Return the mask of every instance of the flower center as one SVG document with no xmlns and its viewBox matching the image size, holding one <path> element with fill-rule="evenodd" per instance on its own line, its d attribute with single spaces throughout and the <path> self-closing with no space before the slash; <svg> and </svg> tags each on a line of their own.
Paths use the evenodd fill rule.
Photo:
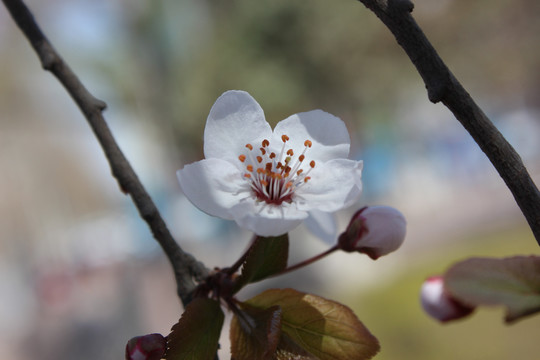
<svg viewBox="0 0 540 360">
<path fill-rule="evenodd" d="M 245 144 L 248 151 L 247 156 L 243 154 L 237 158 L 245 165 L 246 172 L 243 175 L 246 180 L 249 181 L 253 194 L 258 201 L 262 201 L 272 205 L 280 205 L 284 202 L 291 203 L 296 190 L 311 179 L 308 175 L 315 166 L 315 161 L 310 161 L 308 165 L 304 165 L 306 151 L 312 146 L 312 142 L 305 139 L 303 152 L 296 158 L 292 148 L 287 148 L 286 144 L 289 139 L 288 135 L 282 135 L 283 146 L 279 155 L 269 150 L 270 142 L 266 139 L 263 140 L 261 146 L 257 151 L 252 144 Z"/>
</svg>

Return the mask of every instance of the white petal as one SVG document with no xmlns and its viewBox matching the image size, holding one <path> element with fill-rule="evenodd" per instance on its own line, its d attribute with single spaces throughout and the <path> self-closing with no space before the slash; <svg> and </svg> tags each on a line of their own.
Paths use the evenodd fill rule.
<svg viewBox="0 0 540 360">
<path fill-rule="evenodd" d="M 307 229 L 316 236 L 318 237 L 328 244 L 331 245 L 335 244 L 336 241 L 337 227 L 335 219 L 332 213 L 325 212 L 316 210 L 311 210 L 309 214 L 304 223 Z"/>
<path fill-rule="evenodd" d="M 288 148 L 291 148 L 297 151 L 304 149 L 304 143 L 306 139 L 312 141 L 312 146 L 306 153 L 306 158 L 313 160 L 325 162 L 332 159 L 348 157 L 350 145 L 350 138 L 346 127 L 342 120 L 332 115 L 321 110 L 315 110 L 293 115 L 279 122 L 274 129 L 274 137 L 273 142 L 280 143 L 282 135 L 287 135 L 290 139 L 287 143 Z"/>
<path fill-rule="evenodd" d="M 361 174 L 363 162 L 344 159 L 335 159 L 322 164 L 318 164 L 310 174 L 311 179 L 306 183 L 300 186 L 296 192 L 299 198 L 297 202 L 298 209 L 310 211 L 314 209 L 329 212 L 333 212 L 349 206 L 356 202 L 360 196 L 362 191 Z"/>
<path fill-rule="evenodd" d="M 211 158 L 203 160 L 187 165 L 182 169 L 178 170 L 177 175 L 182 190 L 188 199 L 201 210 L 207 214 L 231 220 L 233 218 L 228 210 L 240 201 L 238 200 L 248 193 L 242 194 L 242 190 L 246 188 L 246 183 L 238 169 L 231 163 L 223 160 Z"/>
<path fill-rule="evenodd" d="M 204 153 L 206 158 L 218 158 L 230 161 L 234 163 L 238 161 L 237 157 L 245 152 L 245 145 L 250 142 L 263 136 L 270 138 L 272 133 L 272 129 L 265 119 L 263 110 L 257 102 L 247 92 L 241 91 L 227 91 L 216 100 L 209 114 L 205 128 L 204 139 Z"/>
<path fill-rule="evenodd" d="M 284 234 L 292 230 L 296 227 L 308 216 L 307 212 L 297 210 L 294 206 L 276 206 L 264 205 L 253 200 L 249 199 L 240 203 L 231 210 L 235 220 L 241 227 L 248 229 L 261 236 L 276 236 Z"/>
</svg>

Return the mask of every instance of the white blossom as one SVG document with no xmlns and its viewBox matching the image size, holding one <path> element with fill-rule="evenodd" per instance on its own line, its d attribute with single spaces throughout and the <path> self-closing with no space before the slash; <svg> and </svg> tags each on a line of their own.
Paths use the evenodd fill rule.
<svg viewBox="0 0 540 360">
<path fill-rule="evenodd" d="M 347 159 L 351 140 L 343 122 L 338 118 L 319 109 L 293 115 L 279 122 L 273 130 L 266 121 L 262 107 L 245 91 L 226 91 L 214 104 L 208 117 L 204 133 L 204 159 L 186 166 L 177 172 L 179 183 L 185 195 L 198 208 L 211 215 L 235 221 L 239 225 L 262 236 L 275 236 L 283 234 L 293 229 L 309 216 L 312 210 L 321 219 L 321 213 L 331 213 L 351 205 L 359 198 L 362 189 L 361 178 L 362 162 Z"/>
</svg>

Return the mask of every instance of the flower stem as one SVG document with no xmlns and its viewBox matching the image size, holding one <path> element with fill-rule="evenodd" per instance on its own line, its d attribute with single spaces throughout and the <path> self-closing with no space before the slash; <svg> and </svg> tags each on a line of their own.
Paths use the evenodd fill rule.
<svg viewBox="0 0 540 360">
<path fill-rule="evenodd" d="M 293 271 L 303 267 L 311 264 L 325 257 L 330 254 L 339 249 L 339 247 L 337 244 L 325 251 L 313 257 L 309 258 L 294 265 L 288 267 L 280 272 L 276 274 L 272 275 L 272 277 L 279 276 Z"/>
</svg>

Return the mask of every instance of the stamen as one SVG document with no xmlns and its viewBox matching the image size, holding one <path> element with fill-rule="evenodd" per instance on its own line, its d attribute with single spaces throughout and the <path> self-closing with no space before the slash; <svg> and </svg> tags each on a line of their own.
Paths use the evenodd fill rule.
<svg viewBox="0 0 540 360">
<path fill-rule="evenodd" d="M 270 206 L 272 210 L 276 204 L 278 206 L 284 202 L 291 203 L 300 199 L 300 195 L 295 194 L 297 190 L 311 179 L 309 175 L 316 165 L 315 161 L 309 161 L 309 167 L 303 163 L 306 158 L 305 155 L 308 149 L 312 147 L 312 140 L 304 140 L 305 147 L 299 155 L 294 154 L 301 149 L 293 148 L 286 148 L 286 144 L 289 139 L 288 135 L 282 134 L 281 139 L 283 142 L 279 154 L 270 150 L 270 141 L 267 139 L 263 139 L 260 146 L 257 151 L 253 151 L 254 147 L 249 143 L 244 146 L 250 151 L 238 156 L 239 161 L 245 164 L 245 172 L 242 176 L 247 179 L 251 192 L 251 196 L 255 197 L 256 201 L 262 203 L 260 210 Z"/>
</svg>

